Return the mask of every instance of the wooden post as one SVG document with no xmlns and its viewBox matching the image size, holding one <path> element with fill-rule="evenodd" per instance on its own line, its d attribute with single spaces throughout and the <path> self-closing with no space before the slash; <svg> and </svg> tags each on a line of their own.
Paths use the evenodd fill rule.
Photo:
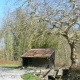
<svg viewBox="0 0 80 80">
<path fill-rule="evenodd" d="M 50 58 L 47 58 L 48 62 L 47 68 L 50 68 Z"/>
</svg>

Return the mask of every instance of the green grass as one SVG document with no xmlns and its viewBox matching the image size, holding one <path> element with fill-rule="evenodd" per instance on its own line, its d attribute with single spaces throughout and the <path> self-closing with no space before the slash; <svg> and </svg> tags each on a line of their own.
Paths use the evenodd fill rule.
<svg viewBox="0 0 80 80">
<path fill-rule="evenodd" d="M 23 75 L 22 76 L 23 80 L 41 80 L 39 77 L 35 76 L 32 74 L 25 74 Z"/>
<path fill-rule="evenodd" d="M 8 68 L 17 69 L 21 67 L 22 66 L 16 65 L 0 65 L 0 67 L 4 68 Z"/>
</svg>

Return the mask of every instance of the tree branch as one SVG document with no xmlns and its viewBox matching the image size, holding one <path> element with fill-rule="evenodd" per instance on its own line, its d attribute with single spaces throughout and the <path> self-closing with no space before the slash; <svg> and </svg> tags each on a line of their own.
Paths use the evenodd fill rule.
<svg viewBox="0 0 80 80">
<path fill-rule="evenodd" d="M 68 34 L 69 29 L 77 22 L 78 16 L 76 16 L 72 21 L 71 25 L 70 23 L 69 26 L 65 29 L 65 33 L 66 31 Z"/>
</svg>

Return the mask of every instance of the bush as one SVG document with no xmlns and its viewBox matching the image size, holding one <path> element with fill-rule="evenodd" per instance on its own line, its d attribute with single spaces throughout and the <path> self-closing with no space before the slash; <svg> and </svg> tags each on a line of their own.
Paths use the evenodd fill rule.
<svg viewBox="0 0 80 80">
<path fill-rule="evenodd" d="M 67 80 L 77 80 L 77 73 L 75 72 L 70 72 L 67 77 Z"/>
<path fill-rule="evenodd" d="M 78 79 L 78 75 L 80 75 L 80 68 L 78 67 L 74 69 L 69 69 L 69 73 L 65 76 L 63 76 L 62 80 L 77 80 Z"/>
</svg>

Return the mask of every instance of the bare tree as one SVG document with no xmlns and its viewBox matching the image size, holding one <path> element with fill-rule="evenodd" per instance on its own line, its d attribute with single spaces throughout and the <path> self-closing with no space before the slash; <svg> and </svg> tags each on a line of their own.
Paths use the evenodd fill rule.
<svg viewBox="0 0 80 80">
<path fill-rule="evenodd" d="M 62 35 L 65 39 L 66 37 L 66 41 L 67 40 L 71 50 L 71 62 L 72 60 L 71 68 L 77 67 L 77 63 L 78 59 L 77 58 L 77 54 L 74 53 L 76 53 L 75 50 L 76 46 L 79 46 L 75 44 L 80 40 L 80 36 L 79 38 L 80 34 L 80 29 L 79 31 L 80 25 L 79 21 L 80 17 L 80 4 L 79 6 L 80 1 L 76 1 L 76 0 L 68 2 L 65 0 L 65 3 L 60 3 L 59 1 L 59 6 L 57 9 L 53 9 L 53 12 L 52 11 L 48 11 L 48 8 L 46 13 L 47 17 L 45 15 L 45 19 L 44 20 L 48 22 L 52 25 L 53 25 L 53 27 L 56 33 L 57 31 L 57 34 Z M 65 8 L 60 9 L 59 7 L 63 7 Z M 51 15 L 53 18 L 50 18 Z M 50 13 L 48 12 L 52 12 L 53 13 Z"/>
<path fill-rule="evenodd" d="M 61 0 L 60 1 L 57 1 L 57 5 L 55 4 L 56 2 L 55 0 L 53 1 L 53 0 L 50 1 L 48 0 L 47 2 L 46 0 L 43 0 L 43 4 L 41 4 L 39 5 L 41 9 L 37 11 L 39 11 L 39 14 L 40 16 L 37 16 L 39 18 L 39 20 L 44 20 L 46 22 L 46 24 L 48 24 L 48 28 L 51 28 L 51 32 L 52 32 L 52 28 L 53 28 L 54 32 L 60 35 L 62 35 L 63 37 L 66 38 L 67 41 L 70 47 L 71 50 L 71 62 L 72 63 L 71 66 L 72 68 L 77 67 L 77 65 L 78 64 L 77 61 L 78 59 L 77 59 L 77 54 L 75 54 L 76 52 L 75 51 L 76 46 L 79 46 L 75 44 L 80 40 L 80 37 L 79 36 L 80 36 L 80 22 L 79 21 L 80 20 L 80 4 L 79 3 L 80 3 L 80 1 L 74 0 L 74 1 L 72 0 L 71 1 L 67 1 L 67 0 L 61 2 Z M 52 28 L 50 26 L 52 26 Z M 36 1 L 36 2 L 38 2 Z"/>
</svg>

